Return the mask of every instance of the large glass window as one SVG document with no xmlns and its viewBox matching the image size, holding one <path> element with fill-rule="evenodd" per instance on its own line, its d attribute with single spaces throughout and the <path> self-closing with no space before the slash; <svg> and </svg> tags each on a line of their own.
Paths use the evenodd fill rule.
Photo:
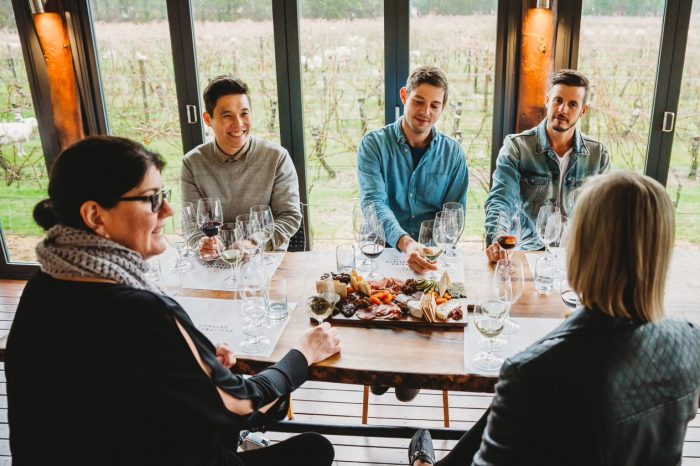
<svg viewBox="0 0 700 466">
<path fill-rule="evenodd" d="M 220 74 L 231 74 L 243 80 L 249 86 L 252 108 L 253 128 L 252 135 L 280 144 L 274 40 L 274 31 L 272 21 L 272 2 L 245 2 L 239 6 L 232 2 L 222 2 L 218 0 L 194 0 L 193 6 L 199 77 L 202 91 L 210 79 Z M 211 131 L 206 128 L 207 138 L 213 138 Z"/>
<path fill-rule="evenodd" d="M 466 154 L 470 172 L 469 189 L 467 200 L 467 219 L 465 232 L 461 240 L 481 241 L 484 230 L 484 202 L 489 191 L 493 103 L 497 14 L 497 0 L 490 0 L 478 3 L 470 2 L 466 6 L 459 2 L 435 2 L 423 0 L 411 0 L 410 39 L 410 69 L 423 65 L 438 65 L 447 75 L 450 90 L 448 102 L 436 126 L 444 133 L 460 142 Z"/>
<path fill-rule="evenodd" d="M 301 15 L 300 26 L 303 84 L 305 139 L 311 227 L 315 248 L 321 248 L 338 240 L 352 238 L 352 211 L 359 194 L 357 175 L 357 150 L 362 137 L 369 131 L 384 126 L 384 43 L 383 2 L 379 0 L 350 3 L 343 3 L 330 0 L 320 1 L 300 0 Z"/>
<path fill-rule="evenodd" d="M 34 221 L 32 215 L 33 208 L 36 203 L 47 196 L 46 191 L 48 183 L 47 171 L 37 126 L 26 70 L 12 6 L 10 0 L 1 0 L 0 5 L 0 40 L 2 44 L 0 51 L 0 223 L 9 254 L 9 262 L 36 262 L 35 246 L 43 234 L 42 230 Z"/>
<path fill-rule="evenodd" d="M 699 167 L 700 155 L 700 2 L 696 1 L 693 5 L 688 36 L 679 103 L 675 124 L 675 132 L 667 184 L 667 190 L 673 201 L 676 211 L 676 225 L 677 239 L 684 243 L 689 241 L 700 245 L 700 171 Z"/>
<path fill-rule="evenodd" d="M 579 49 L 578 69 L 590 78 L 591 84 L 588 102 L 591 110 L 581 123 L 582 131 L 607 146 L 610 151 L 612 168 L 630 169 L 642 172 L 645 165 L 663 18 L 665 0 L 655 0 L 644 2 L 611 2 L 600 0 L 584 0 Z"/>
<path fill-rule="evenodd" d="M 91 5 L 94 15 L 94 27 L 107 113 L 112 135 L 132 138 L 166 157 L 167 163 L 163 176 L 166 186 L 173 189 L 174 204 L 179 205 L 179 182 L 181 162 L 183 151 L 179 122 L 172 55 L 167 17 L 166 2 L 154 0 L 122 0 L 115 2 L 92 1 Z"/>
</svg>

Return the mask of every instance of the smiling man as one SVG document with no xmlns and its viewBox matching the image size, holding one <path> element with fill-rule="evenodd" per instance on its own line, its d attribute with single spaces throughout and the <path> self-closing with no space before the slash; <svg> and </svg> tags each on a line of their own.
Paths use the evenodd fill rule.
<svg viewBox="0 0 700 466">
<path fill-rule="evenodd" d="M 358 174 L 360 185 L 362 206 L 373 205 L 385 231 L 386 242 L 407 254 L 409 267 L 419 273 L 436 270 L 436 266 L 427 261 L 419 255 L 417 241 L 422 220 L 432 220 L 446 202 L 459 202 L 465 206 L 468 183 L 468 171 L 466 157 L 459 143 L 434 128 L 447 102 L 448 94 L 448 84 L 444 73 L 436 67 L 425 66 L 415 69 L 410 75 L 405 86 L 399 91 L 404 108 L 404 116 L 394 123 L 369 133 L 363 138 L 358 151 Z"/>
<path fill-rule="evenodd" d="M 587 177 L 609 171 L 610 163 L 608 151 L 604 145 L 582 134 L 576 124 L 588 111 L 587 101 L 589 80 L 578 71 L 562 69 L 551 76 L 549 91 L 545 98 L 546 118 L 537 126 L 521 133 L 507 136 L 499 153 L 491 189 L 485 204 L 487 253 L 493 263 L 502 256 L 501 248 L 495 240 L 498 218 L 502 211 L 519 217 L 521 228 L 518 250 L 537 250 L 545 247 L 537 235 L 535 226 L 539 210 L 545 203 L 559 207 L 563 215 L 571 215 L 577 189 Z"/>
<path fill-rule="evenodd" d="M 200 145 L 185 155 L 181 175 L 182 202 L 192 202 L 195 206 L 199 198 L 216 197 L 221 199 L 225 222 L 234 222 L 237 215 L 247 214 L 253 205 L 270 205 L 275 223 L 275 230 L 269 248 L 279 250 L 286 250 L 290 238 L 298 229 L 301 223 L 301 216 L 298 180 L 294 165 L 287 151 L 281 146 L 252 136 L 252 111 L 247 85 L 240 80 L 229 75 L 215 77 L 208 85 L 203 94 L 205 109 L 202 120 L 213 130 L 214 140 Z"/>
</svg>

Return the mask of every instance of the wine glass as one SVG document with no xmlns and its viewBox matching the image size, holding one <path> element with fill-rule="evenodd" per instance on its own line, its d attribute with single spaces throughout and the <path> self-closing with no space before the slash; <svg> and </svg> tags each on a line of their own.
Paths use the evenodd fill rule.
<svg viewBox="0 0 700 466">
<path fill-rule="evenodd" d="M 359 252 L 361 238 L 360 238 L 362 227 L 365 223 L 377 222 L 376 213 L 373 205 L 369 204 L 363 207 L 360 203 L 354 205 L 353 214 L 353 234 L 358 246 L 357 249 Z M 361 270 L 368 270 L 371 266 L 371 260 L 364 256 L 360 256 L 360 260 L 357 268 Z"/>
<path fill-rule="evenodd" d="M 553 205 L 542 205 L 539 211 L 536 222 L 536 230 L 539 237 L 543 243 L 547 252 L 550 244 L 554 241 L 555 232 L 559 229 L 555 222 L 560 221 L 561 216 L 559 208 Z"/>
<path fill-rule="evenodd" d="M 319 325 L 332 314 L 335 304 L 340 300 L 340 296 L 335 292 L 335 288 L 332 277 L 332 274 L 328 274 L 329 278 L 316 281 L 316 292 L 306 297 L 305 302 L 307 312 L 311 319 L 315 320 Z M 310 286 L 311 277 L 307 277 L 307 286 Z"/>
<path fill-rule="evenodd" d="M 193 252 L 194 248 L 193 246 L 199 238 L 200 234 L 200 230 L 197 223 L 197 212 L 195 206 L 190 202 L 184 202 L 182 206 L 181 217 L 180 221 L 182 230 L 186 241 L 185 256 L 189 258 L 193 257 Z"/>
<path fill-rule="evenodd" d="M 266 281 L 258 274 L 252 274 L 250 279 L 243 280 L 240 292 L 242 312 L 251 317 L 252 323 L 249 337 L 244 340 L 240 346 L 241 351 L 250 354 L 258 354 L 266 352 L 270 348 L 271 344 L 270 340 L 265 336 L 270 327 L 266 325 L 267 297 Z"/>
<path fill-rule="evenodd" d="M 505 334 L 511 334 L 516 333 L 520 325 L 510 317 L 510 313 L 514 304 L 522 297 L 525 287 L 523 262 L 511 259 L 501 259 L 496 264 L 494 268 L 493 281 L 493 288 L 496 296 L 507 305 L 505 324 Z"/>
<path fill-rule="evenodd" d="M 238 288 L 239 265 L 243 262 L 245 251 L 242 242 L 244 238 L 243 230 L 234 223 L 225 223 L 220 227 L 219 238 L 217 245 L 217 250 L 220 259 L 231 266 L 232 275 L 224 280 L 222 284 L 226 289 L 234 289 Z"/>
<path fill-rule="evenodd" d="M 447 254 L 449 260 L 457 255 L 455 250 L 460 237 L 463 233 L 465 226 L 465 213 L 464 206 L 458 202 L 448 202 L 443 204 L 443 210 L 453 216 L 458 231 L 452 245 Z"/>
<path fill-rule="evenodd" d="M 165 237 L 170 245 L 175 249 L 176 253 L 175 261 L 169 270 L 177 274 L 181 274 L 190 270 L 194 267 L 192 263 L 187 257 L 186 252 L 188 248 L 187 233 L 182 229 L 182 224 L 174 214 L 166 224 L 166 233 Z"/>
<path fill-rule="evenodd" d="M 435 225 L 439 227 L 438 235 L 435 237 L 436 241 L 446 252 L 443 257 L 445 266 L 447 266 L 449 256 L 457 242 L 461 233 L 461 227 L 459 221 L 459 216 L 458 211 L 450 210 L 444 210 L 437 213 L 435 219 Z"/>
<path fill-rule="evenodd" d="M 473 315 L 474 325 L 477 330 L 486 340 L 486 351 L 480 352 L 476 354 L 473 360 L 475 366 L 482 370 L 491 372 L 499 370 L 505 360 L 494 353 L 494 339 L 499 336 L 503 332 L 508 311 L 507 312 L 508 305 L 499 299 L 495 299 L 490 293 L 484 293 L 480 292 L 475 305 Z"/>
<path fill-rule="evenodd" d="M 197 225 L 207 238 L 215 238 L 218 234 L 223 221 L 223 214 L 221 202 L 219 198 L 204 198 L 198 200 L 197 207 Z M 213 260 L 217 258 L 216 254 L 207 253 L 202 255 L 203 260 Z"/>
<path fill-rule="evenodd" d="M 249 213 L 250 219 L 256 220 L 260 226 L 262 234 L 260 235 L 262 256 L 265 264 L 270 264 L 274 262 L 273 259 L 265 255 L 265 244 L 273 238 L 275 225 L 273 215 L 269 205 L 257 205 L 252 207 L 251 206 Z"/>
<path fill-rule="evenodd" d="M 259 245 L 262 240 L 262 233 L 257 220 L 251 218 L 249 214 L 241 214 L 236 217 L 236 225 L 240 230 L 243 236 L 241 243 L 241 246 L 244 252 L 244 260 L 248 265 L 246 268 L 246 276 L 249 275 L 251 268 L 250 264 L 253 262 L 259 250 Z"/>
<path fill-rule="evenodd" d="M 419 238 L 420 248 L 419 252 L 421 256 L 431 263 L 435 263 L 443 253 L 444 251 L 435 240 L 435 220 L 426 220 L 421 223 L 419 234 Z M 434 272 L 429 272 L 429 278 L 435 279 L 438 275 Z"/>
<path fill-rule="evenodd" d="M 511 252 L 517 245 L 521 232 L 521 228 L 519 215 L 504 211 L 502 211 L 499 215 L 496 228 L 496 239 L 500 247 L 506 251 L 506 258 L 510 259 Z"/>
<path fill-rule="evenodd" d="M 384 230 L 380 223 L 376 222 L 367 222 L 362 225 L 360 232 L 360 250 L 370 261 L 370 272 L 367 276 L 368 279 L 374 280 L 378 280 L 383 277 L 376 272 L 376 265 L 374 259 L 381 255 L 385 247 Z"/>
</svg>

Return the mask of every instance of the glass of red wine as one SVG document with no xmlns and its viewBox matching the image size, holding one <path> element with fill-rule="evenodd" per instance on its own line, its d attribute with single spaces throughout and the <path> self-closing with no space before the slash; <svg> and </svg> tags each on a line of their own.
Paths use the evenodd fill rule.
<svg viewBox="0 0 700 466">
<path fill-rule="evenodd" d="M 197 225 L 206 237 L 215 241 L 208 248 L 206 239 L 200 250 L 200 256 L 205 260 L 213 260 L 218 257 L 216 245 L 216 238 L 223 223 L 223 214 L 221 202 L 219 198 L 204 198 L 197 201 Z"/>
<path fill-rule="evenodd" d="M 506 251 L 506 259 L 510 260 L 511 251 L 517 246 L 521 232 L 521 228 L 519 215 L 508 212 L 501 212 L 498 219 L 496 233 L 496 240 L 501 248 Z"/>
<path fill-rule="evenodd" d="M 360 229 L 360 250 L 370 261 L 370 272 L 367 276 L 368 279 L 374 280 L 378 280 L 382 278 L 382 276 L 376 272 L 376 266 L 374 260 L 383 252 L 385 245 L 384 231 L 380 222 L 365 222 Z"/>
</svg>

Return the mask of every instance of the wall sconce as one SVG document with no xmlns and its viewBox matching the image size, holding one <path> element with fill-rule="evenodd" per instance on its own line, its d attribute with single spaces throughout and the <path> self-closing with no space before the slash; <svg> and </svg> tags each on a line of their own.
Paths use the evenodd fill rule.
<svg viewBox="0 0 700 466">
<path fill-rule="evenodd" d="M 59 142 L 62 149 L 83 138 L 84 134 L 82 115 L 70 40 L 64 11 L 54 12 L 46 12 L 42 0 L 32 0 L 35 11 L 33 17 L 37 36 L 45 62 L 47 71 L 49 92 L 53 111 L 53 122 L 59 138 Z"/>
</svg>

